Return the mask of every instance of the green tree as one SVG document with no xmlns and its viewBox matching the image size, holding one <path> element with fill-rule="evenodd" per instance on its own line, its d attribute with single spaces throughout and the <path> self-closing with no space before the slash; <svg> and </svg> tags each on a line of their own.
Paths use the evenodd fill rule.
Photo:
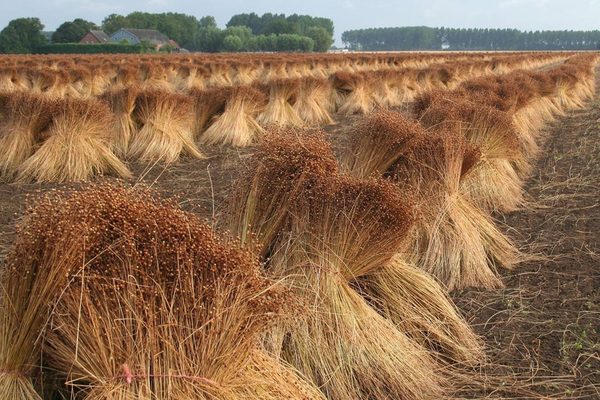
<svg viewBox="0 0 600 400">
<path fill-rule="evenodd" d="M 290 34 L 282 34 L 276 36 L 277 40 L 277 51 L 285 52 L 304 51 L 311 51 L 314 46 L 314 41 L 310 38 L 298 35 Z"/>
<path fill-rule="evenodd" d="M 319 52 L 325 52 L 329 50 L 333 42 L 333 39 L 326 29 L 321 27 L 313 27 L 308 28 L 305 36 L 311 38 L 314 42 L 314 51 Z"/>
<path fill-rule="evenodd" d="M 217 28 L 217 24 L 215 18 L 215 17 L 208 15 L 210 16 L 205 16 L 200 19 L 199 22 L 199 28 L 207 28 L 205 27 Z"/>
<path fill-rule="evenodd" d="M 242 13 L 244 14 L 237 14 L 231 17 L 229 21 L 227 22 L 226 27 L 228 28 L 234 26 L 246 26 L 252 29 L 254 34 L 258 34 L 257 33 L 252 25 L 250 21 L 250 16 L 253 14 L 258 18 L 259 18 L 257 14 L 252 13 L 252 14 L 248 14 Z"/>
<path fill-rule="evenodd" d="M 294 22 L 289 22 L 282 18 L 278 19 L 272 19 L 263 30 L 261 33 L 268 35 L 269 34 L 274 34 L 278 35 L 283 34 L 299 34 L 298 24 Z"/>
<path fill-rule="evenodd" d="M 40 47 L 48 42 L 41 32 L 45 27 L 38 18 L 20 18 L 11 21 L 0 33 L 0 53 L 17 54 L 35 53 Z"/>
<path fill-rule="evenodd" d="M 233 26 L 225 29 L 223 33 L 225 40 L 228 37 L 239 37 L 241 45 L 238 50 L 224 49 L 227 51 L 233 51 L 248 50 L 248 43 L 253 36 L 251 29 L 245 26 Z"/>
<path fill-rule="evenodd" d="M 224 38 L 224 33 L 221 29 L 214 27 L 203 27 L 198 30 L 190 47 L 193 50 L 204 52 L 215 53 L 221 50 Z"/>
<path fill-rule="evenodd" d="M 298 51 L 305 52 L 310 52 L 314 51 L 315 46 L 315 42 L 312 38 L 305 36 L 300 36 L 300 38 L 298 44 Z"/>
<path fill-rule="evenodd" d="M 278 51 L 277 45 L 278 46 L 277 36 L 273 34 L 271 35 L 262 35 L 262 34 L 258 36 L 258 50 L 265 51 Z"/>
<path fill-rule="evenodd" d="M 65 22 L 59 26 L 52 36 L 52 43 L 77 43 L 86 35 L 89 30 L 96 29 L 101 29 L 95 23 L 78 18 L 70 22 Z"/>
<path fill-rule="evenodd" d="M 235 36 L 231 35 L 232 36 L 226 36 L 223 41 L 223 45 L 222 47 L 224 51 L 229 52 L 237 52 L 243 49 L 243 44 L 242 40 L 239 36 Z"/>
<path fill-rule="evenodd" d="M 103 20 L 101 25 L 103 30 L 109 35 L 110 35 L 122 28 L 133 27 L 128 25 L 128 21 L 127 18 L 121 15 L 112 13 Z"/>
<path fill-rule="evenodd" d="M 164 34 L 176 42 L 181 46 L 186 47 L 193 42 L 194 34 L 200 27 L 200 23 L 196 17 L 180 13 L 165 13 L 156 15 L 158 20 L 156 29 Z"/>
</svg>

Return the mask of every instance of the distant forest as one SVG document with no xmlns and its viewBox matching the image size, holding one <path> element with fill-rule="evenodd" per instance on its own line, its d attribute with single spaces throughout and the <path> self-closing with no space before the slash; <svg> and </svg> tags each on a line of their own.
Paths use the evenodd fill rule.
<svg viewBox="0 0 600 400">
<path fill-rule="evenodd" d="M 371 51 L 418 50 L 562 50 L 591 50 L 600 49 L 600 31 L 527 31 L 523 32 L 515 29 L 474 29 L 434 28 L 422 27 L 375 28 L 345 31 L 342 35 L 342 41 L 349 49 Z"/>
</svg>

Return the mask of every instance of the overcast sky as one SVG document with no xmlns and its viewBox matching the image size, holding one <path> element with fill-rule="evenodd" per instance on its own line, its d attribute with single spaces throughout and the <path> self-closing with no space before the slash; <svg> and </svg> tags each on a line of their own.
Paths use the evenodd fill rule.
<svg viewBox="0 0 600 400">
<path fill-rule="evenodd" d="M 417 26 L 464 28 L 515 28 L 521 30 L 591 30 L 600 29 L 600 0 L 429 0 L 425 2 L 410 0 L 310 0 L 288 1 L 262 0 L 131 0 L 127 1 L 119 0 L 0 0 L 0 29 L 6 26 L 10 20 L 22 17 L 38 17 L 48 30 L 54 30 L 63 22 L 81 18 L 100 24 L 104 17 L 112 13 L 124 15 L 134 11 L 159 13 L 172 11 L 200 17 L 210 15 L 215 17 L 219 26 L 223 28 L 233 14 L 256 12 L 259 16 L 265 13 L 304 14 L 330 18 L 334 21 L 336 45 L 341 46 L 341 34 L 344 30 L 379 27 Z"/>
</svg>

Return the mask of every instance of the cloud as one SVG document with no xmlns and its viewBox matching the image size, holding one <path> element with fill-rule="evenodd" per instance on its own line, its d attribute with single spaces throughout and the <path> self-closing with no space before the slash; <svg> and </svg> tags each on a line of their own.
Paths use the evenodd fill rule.
<svg viewBox="0 0 600 400">
<path fill-rule="evenodd" d="M 148 4 L 152 6 L 156 6 L 167 7 L 169 4 L 170 3 L 166 0 L 149 0 L 148 3 Z"/>
<path fill-rule="evenodd" d="M 504 0 L 499 3 L 499 8 L 504 9 L 516 6 L 523 5 L 527 5 L 532 4 L 537 7 L 541 7 L 545 6 L 548 2 L 548 0 L 534 0 L 530 1 L 524 0 Z M 595 1 L 597 0 L 593 0 L 591 1 Z"/>
<path fill-rule="evenodd" d="M 507 0 L 499 3 L 499 7 L 503 9 L 511 7 L 519 4 L 520 2 L 521 4 L 521 0 Z"/>
</svg>

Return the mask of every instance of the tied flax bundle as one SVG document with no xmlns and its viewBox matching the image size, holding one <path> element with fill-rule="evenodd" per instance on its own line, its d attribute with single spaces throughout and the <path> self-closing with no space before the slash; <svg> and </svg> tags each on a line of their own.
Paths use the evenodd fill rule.
<svg viewBox="0 0 600 400">
<path fill-rule="evenodd" d="M 134 119 L 141 127 L 132 136 L 129 143 L 128 157 L 143 162 L 175 162 L 183 152 L 195 158 L 204 157 L 195 144 L 193 136 L 192 101 L 188 96 L 180 95 L 157 89 L 148 89 L 139 92 L 135 102 Z"/>
<path fill-rule="evenodd" d="M 40 271 L 39 264 L 55 272 L 56 279 L 37 282 L 47 290 L 43 299 L 28 300 L 27 312 L 41 311 L 29 308 L 41 302 L 50 313 L 37 313 L 42 322 L 49 321 L 43 343 L 44 359 L 55 375 L 67 385 L 56 390 L 61 396 L 88 399 L 136 399 L 149 397 L 188 399 L 321 399 L 322 395 L 291 367 L 270 357 L 260 345 L 260 338 L 268 328 L 282 317 L 291 299 L 286 290 L 264 278 L 253 255 L 226 238 L 221 238 L 192 215 L 181 211 L 173 200 L 163 200 L 150 190 L 102 184 L 69 193 L 55 193 L 46 197 L 33 208 L 24 229 L 32 234 L 22 237 L 26 245 L 38 250 L 39 257 L 16 257 Z M 61 228 L 60 236 L 70 252 L 56 254 L 55 258 L 40 257 L 56 247 L 53 240 L 40 241 L 40 230 L 52 240 L 56 228 Z"/>
<path fill-rule="evenodd" d="M 113 125 L 113 116 L 105 103 L 97 100 L 84 100 L 72 98 L 54 100 L 50 106 L 52 121 L 45 134 L 44 140 L 40 147 L 20 166 L 16 179 L 20 182 L 52 182 L 59 183 L 69 181 L 83 181 L 88 180 L 97 175 L 109 173 L 119 177 L 129 177 L 130 173 L 127 167 L 118 159 L 113 150 L 113 135 L 109 128 Z"/>
<path fill-rule="evenodd" d="M 257 141 L 263 134 L 263 130 L 255 119 L 265 107 L 266 103 L 266 95 L 262 92 L 248 86 L 232 86 L 220 88 L 223 93 L 217 95 L 225 98 L 225 105 L 222 113 L 214 119 L 212 123 L 199 138 L 199 143 L 206 144 L 231 145 L 237 147 L 245 147 L 250 145 Z"/>
<path fill-rule="evenodd" d="M 414 213 L 410 199 L 402 195 L 393 184 L 380 179 L 365 181 L 343 175 L 328 175 L 318 180 L 315 185 L 300 195 L 289 217 L 289 228 L 284 230 L 272 256 L 268 273 L 279 279 L 303 301 L 306 312 L 296 314 L 294 324 L 284 324 L 272 332 L 273 349 L 281 348 L 281 357 L 296 367 L 322 389 L 329 399 L 375 398 L 380 399 L 420 399 L 430 396 L 441 398 L 447 383 L 426 348 L 421 346 L 374 309 L 354 286 L 357 279 L 376 270 L 387 263 L 406 238 L 414 220 Z"/>
<path fill-rule="evenodd" d="M 530 164 L 521 147 L 519 136 L 509 114 L 488 106 L 474 103 L 458 93 L 438 91 L 428 93 L 422 97 L 428 96 L 419 102 L 424 105 L 428 103 L 427 107 L 417 116 L 424 128 L 434 131 L 452 131 L 465 138 L 481 150 L 481 159 L 478 166 L 462 183 L 474 202 L 484 210 L 508 212 L 520 208 L 524 202 L 522 190 L 523 184 L 523 177 L 527 175 L 530 169 Z"/>
<path fill-rule="evenodd" d="M 17 172 L 21 166 L 35 151 L 43 139 L 41 133 L 47 128 L 51 121 L 51 114 L 49 108 L 50 101 L 39 95 L 18 91 L 0 93 L 0 177 L 5 180 L 10 181 L 14 179 Z"/>
</svg>

